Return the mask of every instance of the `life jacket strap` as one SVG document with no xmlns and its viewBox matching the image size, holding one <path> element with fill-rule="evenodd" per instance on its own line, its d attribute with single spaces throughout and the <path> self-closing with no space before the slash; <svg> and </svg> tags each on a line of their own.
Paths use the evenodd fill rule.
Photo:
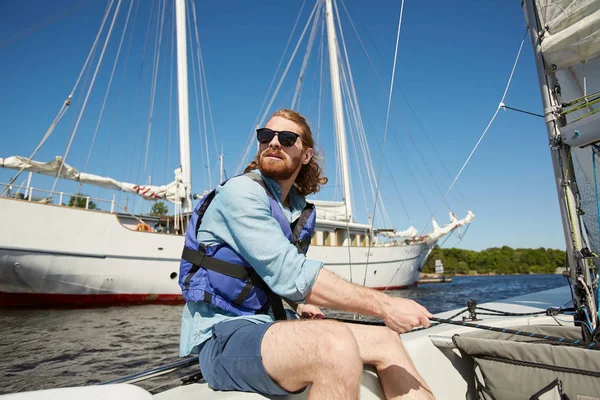
<svg viewBox="0 0 600 400">
<path fill-rule="evenodd" d="M 243 280 L 248 280 L 249 278 L 247 270 L 243 265 L 234 264 L 212 257 L 207 257 L 203 249 L 201 248 L 196 251 L 190 249 L 184 246 L 182 254 L 182 258 L 195 266 L 204 268 L 232 277 Z"/>
</svg>

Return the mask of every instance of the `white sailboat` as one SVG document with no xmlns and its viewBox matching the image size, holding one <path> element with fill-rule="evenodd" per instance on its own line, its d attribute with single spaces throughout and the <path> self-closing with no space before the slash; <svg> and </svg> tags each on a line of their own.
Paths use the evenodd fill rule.
<svg viewBox="0 0 600 400">
<path fill-rule="evenodd" d="M 0 185 L 0 220 L 12 229 L 0 229 L 0 306 L 41 305 L 104 305 L 134 303 L 171 303 L 183 301 L 177 279 L 185 225 L 184 216 L 192 210 L 192 197 L 189 129 L 186 24 L 186 3 L 177 0 L 177 61 L 180 162 L 173 182 L 162 186 L 140 185 L 79 171 L 59 157 L 49 162 L 38 162 L 33 159 L 37 151 L 52 132 L 59 120 L 55 120 L 42 141 L 30 157 L 12 156 L 0 159 L 0 167 L 19 171 L 11 181 Z M 413 228 L 403 231 L 374 229 L 373 225 L 354 221 L 345 128 L 346 120 L 343 114 L 338 41 L 330 2 L 326 2 L 327 13 L 319 2 L 322 17 L 326 16 L 336 132 L 342 164 L 343 202 L 316 201 L 318 211 L 317 230 L 308 257 L 324 261 L 327 268 L 346 279 L 374 288 L 395 289 L 416 285 L 420 270 L 427 256 L 439 239 L 471 221 L 472 212 L 460 221 L 452 216 L 450 223 L 440 228 L 434 221 L 434 230 L 428 234 L 420 234 Z M 35 201 L 34 191 L 30 186 L 20 187 L 14 182 L 21 172 L 31 172 L 132 194 L 151 200 L 164 199 L 175 205 L 174 228 L 176 235 L 145 231 L 154 218 L 122 212 L 114 199 L 110 200 L 110 212 L 62 206 L 63 200 L 77 195 L 68 195 L 53 189 L 49 191 L 36 190 L 35 194 L 44 196 L 43 201 Z M 111 2 L 106 15 L 112 13 L 114 25 L 121 2 Z M 71 94 L 59 112 L 61 118 L 73 100 Z M 21 197 L 13 195 L 21 190 Z"/>
<path fill-rule="evenodd" d="M 600 234 L 599 229 L 586 219 L 581 211 L 592 212 L 600 203 L 597 188 L 592 208 L 579 198 L 583 193 L 576 184 L 598 186 L 598 175 L 586 175 L 587 166 L 574 166 L 570 153 L 582 150 L 595 151 L 595 144 L 600 142 L 599 124 L 594 123 L 598 110 L 600 44 L 600 2 L 596 0 L 557 0 L 550 3 L 544 0 L 525 0 L 522 4 L 535 54 L 545 118 L 564 227 L 569 269 L 573 291 L 566 287 L 475 306 L 468 309 L 450 311 L 437 315 L 443 323 L 428 329 L 403 334 L 402 338 L 420 373 L 428 383 L 437 399 L 597 399 L 600 392 L 600 362 L 598 350 L 600 346 L 600 321 L 597 314 L 598 272 L 595 240 Z M 81 398 L 93 399 L 102 397 L 137 399 L 156 398 L 165 400 L 201 398 L 220 399 L 261 398 L 254 394 L 212 391 L 205 383 L 193 383 L 153 395 L 129 384 L 119 384 L 103 387 L 60 389 L 15 395 L 14 399 Z M 361 389 L 361 399 L 384 399 L 375 374 L 366 368 Z M 140 379 L 177 368 L 172 365 L 123 380 L 133 383 Z M 474 325 L 489 331 L 500 331 L 497 336 L 480 338 L 472 335 Z M 480 341 L 474 353 L 467 351 L 466 341 Z M 565 308 L 572 301 L 575 313 L 565 314 Z M 592 153 L 590 169 L 595 170 L 596 156 Z M 574 144 L 573 139 L 586 135 L 584 142 Z M 492 310 L 496 310 L 496 316 L 483 312 Z M 288 398 L 305 398 L 305 393 Z M 574 56 L 560 55 L 564 51 Z M 536 337 L 535 332 L 547 332 Z M 198 361 L 191 360 L 195 369 Z M 462 320 L 453 319 L 464 315 Z M 583 107 L 577 108 L 581 100 Z"/>
</svg>

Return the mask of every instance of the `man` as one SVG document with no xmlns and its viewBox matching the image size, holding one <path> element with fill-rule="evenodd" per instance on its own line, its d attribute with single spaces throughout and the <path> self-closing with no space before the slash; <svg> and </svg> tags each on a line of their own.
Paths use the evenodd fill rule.
<svg viewBox="0 0 600 400">
<path fill-rule="evenodd" d="M 182 316 L 181 355 L 199 352 L 201 370 L 209 385 L 216 390 L 240 390 L 274 396 L 298 392 L 310 385 L 310 398 L 327 399 L 357 399 L 364 364 L 374 364 L 387 398 L 433 399 L 432 394 L 405 351 L 398 334 L 419 326 L 428 327 L 431 314 L 422 306 L 411 300 L 390 297 L 380 292 L 349 283 L 323 268 L 322 262 L 306 258 L 305 252 L 314 228 L 314 209 L 306 203 L 304 196 L 317 192 L 326 181 L 318 164 L 310 128 L 302 116 L 291 110 L 279 110 L 272 115 L 265 128 L 256 130 L 260 145 L 257 157 L 246 169 L 252 173 L 230 179 L 201 201 L 188 228 L 180 276 L 180 284 L 187 302 Z M 315 305 L 382 318 L 387 327 L 345 324 L 336 321 L 318 320 L 324 316 Z M 281 317 L 281 305 L 277 295 L 289 300 L 298 313 L 308 319 L 277 322 L 267 311 L 270 306 L 275 315 Z"/>
</svg>

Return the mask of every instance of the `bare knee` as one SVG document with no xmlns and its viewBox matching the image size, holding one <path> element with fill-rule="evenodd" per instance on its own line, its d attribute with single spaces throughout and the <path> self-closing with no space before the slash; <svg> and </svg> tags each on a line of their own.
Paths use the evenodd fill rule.
<svg viewBox="0 0 600 400">
<path fill-rule="evenodd" d="M 319 333 L 319 353 L 321 356 L 321 368 L 327 369 L 326 373 L 343 374 L 345 379 L 359 380 L 362 375 L 363 363 L 360 354 L 358 345 L 351 331 L 341 323 L 328 323 L 324 330 Z"/>
</svg>

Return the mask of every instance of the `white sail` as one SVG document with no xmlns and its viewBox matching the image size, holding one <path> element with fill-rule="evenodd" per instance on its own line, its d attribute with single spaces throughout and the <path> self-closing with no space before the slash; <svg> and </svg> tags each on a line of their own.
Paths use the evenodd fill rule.
<svg viewBox="0 0 600 400">
<path fill-rule="evenodd" d="M 79 172 L 75 167 L 63 162 L 62 157 L 58 156 L 51 161 L 47 162 L 40 162 L 26 159 L 26 157 L 16 156 L 5 158 L 0 158 L 0 167 L 16 170 L 20 170 L 42 174 L 61 178 L 113 190 L 119 190 L 128 193 L 138 195 L 149 200 L 156 200 L 163 199 L 175 203 L 180 203 L 185 194 L 181 174 L 181 169 L 175 169 L 175 180 L 169 184 L 160 186 L 144 185 L 139 185 L 131 183 L 118 181 L 112 178 L 91 174 Z"/>
</svg>

